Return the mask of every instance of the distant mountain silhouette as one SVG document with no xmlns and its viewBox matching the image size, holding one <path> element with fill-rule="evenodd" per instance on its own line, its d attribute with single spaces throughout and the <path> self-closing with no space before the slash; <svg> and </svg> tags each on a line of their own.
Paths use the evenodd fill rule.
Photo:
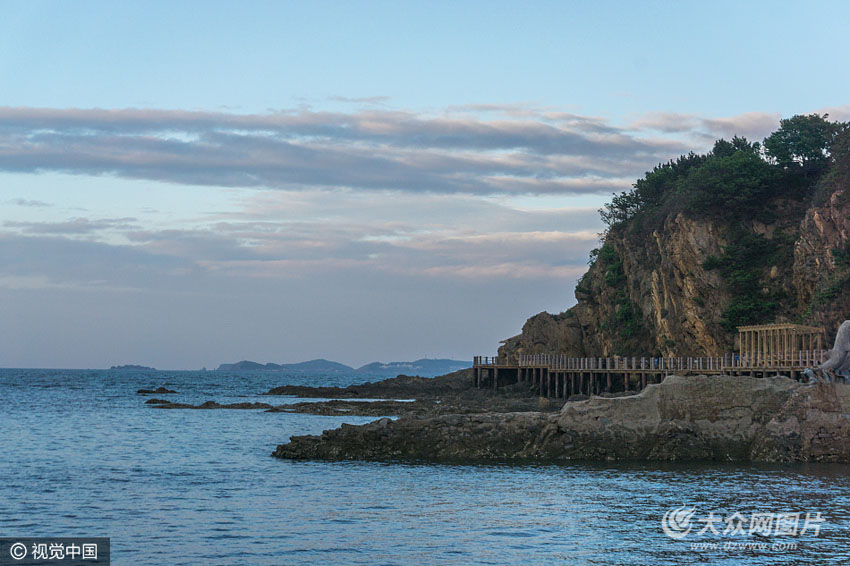
<svg viewBox="0 0 850 566">
<path fill-rule="evenodd" d="M 304 362 L 289 364 L 279 364 L 271 363 L 261 364 L 256 362 L 244 360 L 233 364 L 221 364 L 218 369 L 220 371 L 237 371 L 254 370 L 277 371 L 310 372 L 345 372 L 349 373 L 357 370 L 349 366 L 335 362 L 323 359 L 316 359 Z"/>
<path fill-rule="evenodd" d="M 288 364 L 282 364 L 280 369 L 285 369 L 291 371 L 311 371 L 334 372 L 348 372 L 353 371 L 354 368 L 344 364 L 324 359 L 317 359 L 298 363 Z"/>
<path fill-rule="evenodd" d="M 471 362 L 447 359 L 426 359 L 417 360 L 412 362 L 395 362 L 387 363 L 375 362 L 358 368 L 356 372 L 382 376 L 390 375 L 393 376 L 400 374 L 424 376 L 434 376 L 449 373 L 473 366 Z"/>
<path fill-rule="evenodd" d="M 426 377 L 436 376 L 466 368 L 471 367 L 471 362 L 447 359 L 421 359 L 411 362 L 394 362 L 386 363 L 376 362 L 368 364 L 356 369 L 340 363 L 323 359 L 317 359 L 309 361 L 289 364 L 261 363 L 245 360 L 235 363 L 226 363 L 219 366 L 217 371 L 280 371 L 304 373 L 320 372 L 325 373 L 360 373 L 376 376 L 395 376 L 400 374 L 415 375 Z"/>
</svg>

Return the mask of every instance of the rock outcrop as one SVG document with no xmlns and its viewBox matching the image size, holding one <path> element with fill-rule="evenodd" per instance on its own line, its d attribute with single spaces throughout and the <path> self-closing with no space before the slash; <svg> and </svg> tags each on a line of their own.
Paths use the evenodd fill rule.
<svg viewBox="0 0 850 566">
<path fill-rule="evenodd" d="M 798 388 L 783 407 L 781 412 L 769 421 L 753 443 L 750 454 L 753 460 L 786 462 L 799 461 L 838 462 L 850 463 L 850 386 L 843 384 L 822 384 Z"/>
<path fill-rule="evenodd" d="M 752 443 L 763 434 L 765 426 L 780 414 L 788 401 L 802 385 L 785 377 L 766 378 L 701 376 L 684 377 L 672 376 L 660 384 L 648 386 L 640 395 L 611 400 L 598 398 L 565 406 L 558 421 L 564 452 L 573 457 L 592 459 L 704 460 L 749 460 Z"/>
<path fill-rule="evenodd" d="M 834 329 L 850 315 L 850 250 L 850 193 L 850 185 L 841 185 L 830 193 L 826 202 L 821 206 L 814 206 L 808 209 L 801 224 L 800 235 L 794 246 L 793 280 L 795 287 L 797 304 L 805 308 L 805 314 L 810 324 Z"/>
<path fill-rule="evenodd" d="M 335 399 L 342 398 L 350 399 L 357 398 L 405 399 L 410 398 L 431 398 L 468 391 L 472 388 L 473 380 L 473 373 L 471 369 L 466 369 L 433 378 L 403 375 L 375 382 L 371 382 L 343 387 L 320 387 L 293 385 L 287 385 L 273 388 L 263 395 L 289 395 L 303 397 L 315 397 Z"/>
<path fill-rule="evenodd" d="M 178 392 L 161 386 L 155 389 L 149 388 L 151 389 L 141 389 L 137 390 L 137 394 L 141 395 L 160 394 L 175 394 Z"/>
<path fill-rule="evenodd" d="M 802 384 L 784 377 L 758 378 L 730 376 L 669 377 L 658 385 L 650 385 L 638 395 L 616 398 L 595 397 L 585 401 L 566 403 L 559 414 L 531 412 L 501 414 L 445 415 L 429 418 L 384 419 L 361 426 L 346 425 L 318 436 L 293 437 L 288 444 L 278 446 L 274 456 L 292 459 L 335 459 L 462 461 L 520 461 L 563 462 L 575 460 L 673 460 L 850 462 L 850 386 L 842 384 Z"/>
<path fill-rule="evenodd" d="M 227 409 L 250 410 L 263 409 L 267 410 L 274 408 L 270 404 L 255 402 L 243 402 L 227 404 L 221 404 L 212 400 L 205 401 L 203 404 L 196 405 L 159 400 L 161 402 L 155 403 L 148 402 L 145 404 L 151 404 L 154 408 L 161 409 L 198 409 L 202 410 L 219 409 Z"/>
<path fill-rule="evenodd" d="M 566 312 L 556 315 L 541 313 L 530 318 L 523 327 L 521 334 L 506 340 L 498 353 L 505 356 L 527 353 L 565 353 L 576 356 L 649 355 L 673 356 L 685 354 L 697 356 L 721 355 L 733 349 L 734 334 L 722 327 L 722 314 L 732 299 L 732 291 L 718 271 L 704 267 L 707 259 L 721 256 L 729 242 L 729 230 L 722 219 L 692 219 L 681 213 L 666 219 L 663 225 L 647 236 L 637 237 L 629 230 L 611 231 L 602 248 L 610 251 L 608 257 L 598 257 L 575 289 L 577 304 Z M 800 235 L 803 209 L 788 206 L 774 223 L 750 222 L 743 227 L 747 233 L 760 235 L 784 249 L 784 255 L 791 257 L 793 244 Z M 797 283 L 808 270 L 797 266 L 805 260 L 802 252 L 798 262 L 786 261 L 764 266 L 759 274 L 765 295 L 797 296 Z M 778 321 L 798 321 L 810 302 L 798 303 L 793 301 L 783 301 L 774 318 Z M 808 316 L 813 322 L 818 316 Z M 843 213 L 850 214 L 850 207 Z"/>
<path fill-rule="evenodd" d="M 449 415 L 431 418 L 406 418 L 397 420 L 383 419 L 364 425 L 357 426 L 344 424 L 338 429 L 323 432 L 321 436 L 294 436 L 288 444 L 278 446 L 273 455 L 280 458 L 296 459 L 347 460 L 418 460 L 447 462 L 454 461 L 511 461 L 537 459 L 541 448 L 536 444 L 544 429 L 552 429 L 554 417 L 547 417 L 544 413 L 491 413 L 471 415 Z"/>
<path fill-rule="evenodd" d="M 156 398 L 149 399 L 144 403 L 158 409 L 230 409 L 263 410 L 272 413 L 299 413 L 340 416 L 401 416 L 430 417 L 449 414 L 489 414 L 537 411 L 556 412 L 561 406 L 560 400 L 540 398 L 527 381 L 496 389 L 476 389 L 471 370 L 467 369 L 434 378 L 403 376 L 345 387 L 284 386 L 275 388 L 264 394 L 271 400 L 277 395 L 294 396 L 310 399 L 331 399 L 322 401 L 305 401 L 275 405 L 259 402 L 218 403 L 212 399 L 198 405 Z"/>
<path fill-rule="evenodd" d="M 702 214 L 694 209 L 658 211 L 612 226 L 591 265 L 574 290 L 577 304 L 561 314 L 540 313 L 527 320 L 520 334 L 505 341 L 499 352 L 503 357 L 532 353 L 564 353 L 574 356 L 721 355 L 734 350 L 734 325 L 767 322 L 793 322 L 825 328 L 824 344 L 830 343 L 839 324 L 850 316 L 850 135 L 846 144 L 836 149 L 833 162 L 817 182 L 807 186 L 798 179 L 773 199 L 764 202 L 746 217 L 717 212 Z M 724 317 L 740 292 L 742 276 L 759 292 L 738 301 L 745 308 L 759 302 L 770 306 L 748 320 L 746 315 L 732 322 Z M 767 250 L 744 259 L 736 274 L 724 274 L 717 261 L 730 247 L 750 242 L 750 250 Z"/>
<path fill-rule="evenodd" d="M 639 235 L 631 226 L 609 232 L 602 248 L 607 255 L 598 257 L 575 288 L 577 304 L 561 314 L 540 313 L 528 319 L 519 335 L 507 339 L 499 350 L 500 355 L 561 352 L 577 356 L 648 355 L 721 355 L 734 349 L 735 334 L 721 320 L 735 293 L 734 282 L 725 281 L 719 270 L 706 268 L 706 259 L 721 257 L 734 232 L 724 219 L 692 219 L 681 213 L 667 218 L 657 230 Z M 789 202 L 769 203 L 776 208 L 775 221 L 737 223 L 733 229 L 755 236 L 762 236 L 776 249 L 774 263 L 752 267 L 766 300 L 775 300 L 777 307 L 769 322 L 796 322 L 825 328 L 827 343 L 838 326 L 850 313 L 850 182 L 840 182 L 821 207 Z"/>
<path fill-rule="evenodd" d="M 610 233 L 604 245 L 610 256 L 598 258 L 576 287 L 577 306 L 557 316 L 542 312 L 528 320 L 520 335 L 507 340 L 500 350 L 501 355 L 562 352 L 577 356 L 599 356 L 653 354 L 676 355 L 683 350 L 710 356 L 725 351 L 728 344 L 723 342 L 717 314 L 728 301 L 719 274 L 701 267 L 709 255 L 719 255 L 726 241 L 717 223 L 705 220 L 692 220 L 680 214 L 669 219 L 648 237 L 640 241 L 627 234 Z M 634 326 L 630 332 L 611 322 L 627 317 Z"/>
</svg>

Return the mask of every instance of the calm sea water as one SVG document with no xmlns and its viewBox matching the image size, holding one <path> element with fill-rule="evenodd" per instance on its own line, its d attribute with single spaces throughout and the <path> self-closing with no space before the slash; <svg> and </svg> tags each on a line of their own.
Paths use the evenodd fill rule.
<svg viewBox="0 0 850 566">
<path fill-rule="evenodd" d="M 361 423 L 371 418 L 344 418 L 251 411 L 152 410 L 136 392 L 138 388 L 164 385 L 181 392 L 172 398 L 189 402 L 271 400 L 257 395 L 273 386 L 289 383 L 344 385 L 362 380 L 362 376 L 298 376 L 262 373 L 15 370 L 0 370 L 0 502 L 0 536 L 110 536 L 115 565 L 435 564 L 844 564 L 850 557 L 850 469 L 846 466 L 803 465 L 785 466 L 689 465 L 455 466 L 366 463 L 288 462 L 269 457 L 275 446 L 294 434 L 316 433 L 344 422 Z M 690 535 L 684 540 L 671 540 L 660 528 L 665 511 L 684 505 L 697 506 L 696 516 L 784 512 L 821 512 L 820 532 L 765 540 L 797 543 L 797 549 L 691 549 L 691 542 L 761 542 L 757 536 Z"/>
</svg>

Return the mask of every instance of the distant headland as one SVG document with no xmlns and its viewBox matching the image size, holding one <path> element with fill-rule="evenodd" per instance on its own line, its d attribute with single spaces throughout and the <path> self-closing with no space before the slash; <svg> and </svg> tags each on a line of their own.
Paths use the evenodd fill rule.
<svg viewBox="0 0 850 566">
<path fill-rule="evenodd" d="M 151 371 L 156 371 L 156 369 L 152 367 L 145 366 L 132 364 L 127 364 L 125 365 L 114 365 L 110 367 L 110 370 L 132 370 L 136 371 L 140 370 Z"/>
<path fill-rule="evenodd" d="M 218 371 L 276 371 L 299 372 L 348 373 L 360 373 L 379 376 L 395 376 L 399 374 L 426 376 L 436 376 L 472 367 L 472 362 L 448 359 L 430 359 L 424 358 L 410 362 L 393 362 L 387 363 L 375 362 L 356 368 L 336 362 L 324 359 L 317 359 L 298 363 L 284 364 L 268 363 L 264 364 L 246 360 L 234 363 L 225 363 L 218 366 Z"/>
</svg>

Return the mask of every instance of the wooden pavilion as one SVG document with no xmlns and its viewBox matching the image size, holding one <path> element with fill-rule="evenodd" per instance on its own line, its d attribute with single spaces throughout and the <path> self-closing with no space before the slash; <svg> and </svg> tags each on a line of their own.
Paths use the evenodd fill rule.
<svg viewBox="0 0 850 566">
<path fill-rule="evenodd" d="M 802 352 L 821 351 L 823 329 L 809 326 L 787 323 L 775 323 L 737 327 L 738 335 L 739 354 L 744 365 L 755 366 L 782 366 L 798 361 Z"/>
</svg>

